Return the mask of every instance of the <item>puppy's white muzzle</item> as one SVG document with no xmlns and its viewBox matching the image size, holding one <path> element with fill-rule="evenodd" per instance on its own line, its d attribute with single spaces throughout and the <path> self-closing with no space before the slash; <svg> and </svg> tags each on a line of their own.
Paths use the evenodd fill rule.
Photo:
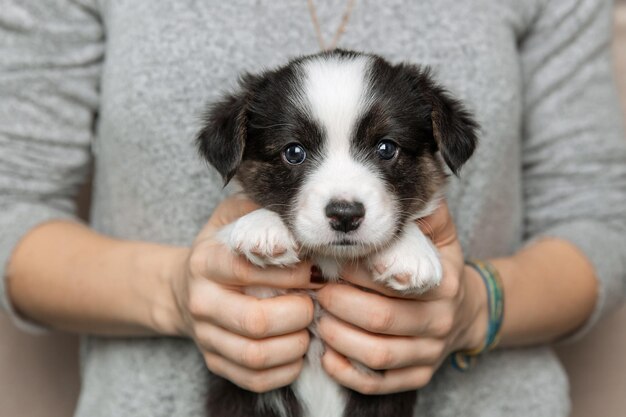
<svg viewBox="0 0 626 417">
<path fill-rule="evenodd" d="M 385 183 L 375 169 L 353 159 L 349 153 L 345 152 L 322 161 L 308 177 L 299 191 L 293 213 L 293 233 L 302 246 L 328 255 L 353 257 L 365 255 L 389 242 L 393 237 L 397 227 L 396 222 L 399 217 L 398 206 Z"/>
</svg>

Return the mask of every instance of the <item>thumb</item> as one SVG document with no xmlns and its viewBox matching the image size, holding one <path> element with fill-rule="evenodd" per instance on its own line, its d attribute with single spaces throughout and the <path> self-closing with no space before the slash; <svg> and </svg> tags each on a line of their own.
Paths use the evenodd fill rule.
<svg viewBox="0 0 626 417">
<path fill-rule="evenodd" d="M 455 224 L 448 207 L 447 201 L 444 198 L 441 202 L 438 208 L 430 215 L 417 220 L 418 225 L 424 234 L 428 236 L 438 248 L 450 245 L 457 240 L 457 234 Z"/>
<path fill-rule="evenodd" d="M 219 204 L 214 210 L 207 224 L 200 235 L 205 235 L 214 232 L 220 228 L 235 221 L 239 218 L 251 212 L 260 208 L 260 206 L 255 203 L 243 194 L 235 194 L 228 197 Z"/>
</svg>

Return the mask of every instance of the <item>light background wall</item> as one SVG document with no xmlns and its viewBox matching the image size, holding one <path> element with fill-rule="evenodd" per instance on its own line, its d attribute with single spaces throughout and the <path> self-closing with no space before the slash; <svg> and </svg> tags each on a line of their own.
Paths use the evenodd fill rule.
<svg viewBox="0 0 626 417">
<path fill-rule="evenodd" d="M 571 394 L 574 404 L 574 411 L 572 417 L 626 417 L 626 305 L 604 321 L 582 340 L 574 345 L 558 349 L 559 355 L 568 372 L 571 382 Z M 622 108 L 626 120 L 626 0 L 618 1 L 615 13 L 615 37 L 613 46 L 616 74 L 622 100 Z"/>
<path fill-rule="evenodd" d="M 71 417 L 79 390 L 77 355 L 77 342 L 75 337 L 61 334 L 41 336 L 26 335 L 13 328 L 6 317 L 0 313 L 0 417 Z M 626 306 L 606 319 L 592 332 L 578 343 L 557 349 L 571 379 L 571 393 L 574 404 L 573 417 L 626 417 Z M 616 9 L 616 38 L 614 45 L 616 68 L 624 107 L 626 110 L 626 0 L 620 0 Z"/>
</svg>

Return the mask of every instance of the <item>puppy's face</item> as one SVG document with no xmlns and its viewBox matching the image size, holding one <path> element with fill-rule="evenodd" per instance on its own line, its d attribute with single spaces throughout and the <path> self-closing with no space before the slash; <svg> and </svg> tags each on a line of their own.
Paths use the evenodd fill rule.
<svg viewBox="0 0 626 417">
<path fill-rule="evenodd" d="M 303 248 L 312 252 L 343 257 L 362 256 L 384 246 L 397 235 L 406 222 L 429 213 L 440 195 L 446 178 L 442 158 L 454 173 L 472 155 L 476 142 L 476 125 L 462 106 L 431 80 L 428 72 L 414 66 L 390 64 L 378 57 L 345 51 L 335 51 L 300 58 L 281 68 L 255 76 L 245 76 L 237 93 L 228 96 L 209 110 L 205 128 L 199 133 L 198 142 L 202 154 L 221 174 L 227 183 L 235 174 L 248 195 L 259 204 L 280 214 Z"/>
</svg>

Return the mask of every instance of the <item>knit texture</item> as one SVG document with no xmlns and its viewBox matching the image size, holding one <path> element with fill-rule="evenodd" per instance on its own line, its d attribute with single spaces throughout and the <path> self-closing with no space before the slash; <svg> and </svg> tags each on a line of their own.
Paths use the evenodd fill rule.
<svg viewBox="0 0 626 417">
<path fill-rule="evenodd" d="M 319 50 L 305 1 L 241 0 L 218 1 L 86 0 L 4 0 L 0 14 L 0 268 L 4 268 L 16 244 L 33 227 L 51 219 L 74 218 L 73 197 L 88 174 L 90 159 L 96 161 L 91 225 L 100 232 L 122 238 L 188 246 L 224 193 L 219 178 L 197 157 L 192 140 L 205 105 L 234 83 L 239 73 L 283 64 L 288 58 Z M 482 127 L 480 148 L 458 178 L 453 178 L 447 193 L 466 256 L 482 258 L 507 255 L 531 241 L 546 236 L 563 237 L 578 247 L 592 261 L 601 285 L 595 310 L 581 334 L 622 298 L 626 265 L 626 148 L 610 68 L 609 47 L 611 3 L 604 0 L 440 0 L 436 1 L 358 0 L 340 47 L 377 53 L 395 62 L 404 60 L 431 66 L 438 80 L 474 110 Z M 82 349 L 83 388 L 76 417 L 201 417 L 208 373 L 200 355 L 191 341 L 171 338 L 132 339 L 84 337 Z M 566 417 L 569 410 L 567 377 L 548 347 L 494 351 L 469 373 L 458 373 L 445 364 L 421 394 L 416 415 L 436 417 Z M 316 1 L 321 26 L 327 39 L 332 38 L 346 4 L 344 0 Z M 0 280 L 1 303 L 21 327 L 35 331 L 39 327 L 16 316 L 8 300 L 4 280 Z"/>
</svg>

